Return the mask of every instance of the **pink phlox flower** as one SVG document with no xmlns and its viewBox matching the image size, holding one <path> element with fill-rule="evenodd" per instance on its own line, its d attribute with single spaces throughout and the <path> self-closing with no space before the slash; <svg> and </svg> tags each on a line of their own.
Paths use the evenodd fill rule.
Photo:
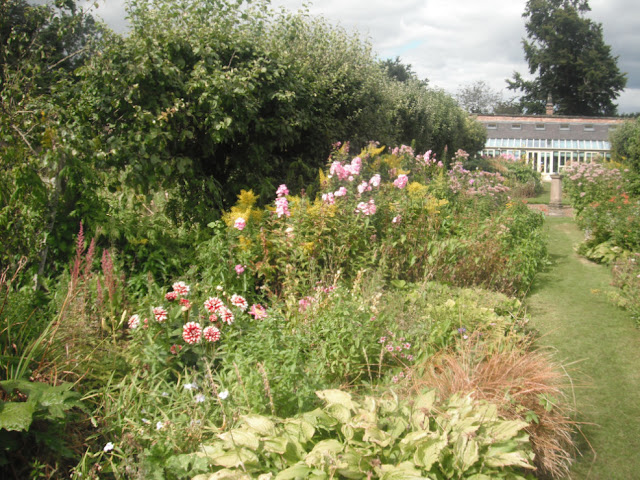
<svg viewBox="0 0 640 480">
<path fill-rule="evenodd" d="M 265 308 L 262 305 L 258 304 L 253 304 L 250 309 L 249 314 L 253 316 L 257 320 L 263 319 L 267 317 L 267 313 Z"/>
<path fill-rule="evenodd" d="M 245 298 L 239 295 L 234 294 L 231 298 L 231 303 L 241 310 L 244 311 L 248 308 L 248 304 Z"/>
<path fill-rule="evenodd" d="M 347 174 L 351 176 L 359 175 L 361 169 L 362 161 L 360 157 L 355 157 L 351 162 L 351 163 L 346 165 L 343 167 Z"/>
<path fill-rule="evenodd" d="M 349 172 L 343 167 L 342 163 L 338 161 L 334 161 L 331 165 L 330 168 L 330 176 L 337 175 L 339 180 L 343 180 L 347 178 L 349 176 Z"/>
<path fill-rule="evenodd" d="M 400 174 L 393 183 L 397 188 L 402 189 L 407 185 L 408 180 L 408 176 L 404 174 Z"/>
<path fill-rule="evenodd" d="M 346 187 L 342 186 L 333 194 L 336 197 L 340 197 L 345 196 L 347 195 L 347 191 Z"/>
<path fill-rule="evenodd" d="M 281 184 L 278 188 L 276 192 L 276 195 L 279 197 L 285 196 L 289 194 L 289 191 L 286 185 L 285 184 Z"/>
<path fill-rule="evenodd" d="M 156 321 L 160 323 L 164 322 L 167 318 L 168 314 L 166 310 L 161 306 L 159 307 L 155 307 L 154 306 L 153 311 Z"/>
<path fill-rule="evenodd" d="M 241 275 L 245 270 L 245 266 L 241 265 L 242 264 L 238 264 L 235 266 L 235 270 L 237 274 L 237 275 Z"/>
<path fill-rule="evenodd" d="M 214 313 L 212 313 L 209 317 L 209 321 L 212 322 L 214 322 L 218 320 L 218 316 Z"/>
<path fill-rule="evenodd" d="M 360 194 L 364 193 L 365 191 L 369 191 L 371 190 L 371 186 L 366 182 L 364 181 L 359 185 L 358 185 L 357 189 Z"/>
<path fill-rule="evenodd" d="M 137 314 L 133 314 L 128 321 L 128 326 L 130 329 L 134 329 L 138 328 L 140 321 L 139 315 Z"/>
<path fill-rule="evenodd" d="M 288 207 L 288 202 L 286 198 L 287 197 L 279 197 L 275 199 L 276 209 L 276 213 L 278 217 L 279 218 L 283 216 L 289 217 L 290 213 Z"/>
<path fill-rule="evenodd" d="M 370 199 L 368 203 L 369 209 L 369 215 L 372 215 L 376 213 L 377 208 L 375 204 L 374 199 Z"/>
<path fill-rule="evenodd" d="M 235 228 L 240 231 L 242 231 L 246 226 L 246 221 L 243 217 L 239 217 L 235 220 L 234 224 L 234 228 Z"/>
<path fill-rule="evenodd" d="M 327 205 L 331 205 L 335 204 L 335 200 L 334 195 L 333 193 L 326 193 L 322 195 L 322 199 Z"/>
<path fill-rule="evenodd" d="M 216 297 L 211 297 L 204 302 L 204 307 L 211 313 L 219 313 L 222 308 L 226 308 L 223 302 L 220 298 Z"/>
<path fill-rule="evenodd" d="M 230 310 L 225 306 L 218 312 L 222 321 L 223 322 L 229 325 L 233 323 L 235 318 L 231 310 Z"/>
<path fill-rule="evenodd" d="M 197 343 L 200 341 L 202 334 L 202 329 L 199 323 L 193 322 L 189 322 L 183 326 L 183 333 L 182 335 L 185 342 L 192 345 Z"/>
<path fill-rule="evenodd" d="M 208 341 L 213 343 L 214 342 L 218 341 L 221 337 L 221 333 L 219 329 L 213 326 L 207 326 L 203 331 L 203 337 Z"/>
<path fill-rule="evenodd" d="M 172 285 L 173 291 L 177 294 L 181 296 L 186 296 L 189 294 L 190 288 L 185 282 L 181 281 L 180 281 L 178 282 L 177 282 Z"/>
<path fill-rule="evenodd" d="M 379 187 L 381 180 L 381 176 L 378 174 L 374 174 L 369 181 L 369 185 L 373 186 L 374 187 Z"/>
</svg>

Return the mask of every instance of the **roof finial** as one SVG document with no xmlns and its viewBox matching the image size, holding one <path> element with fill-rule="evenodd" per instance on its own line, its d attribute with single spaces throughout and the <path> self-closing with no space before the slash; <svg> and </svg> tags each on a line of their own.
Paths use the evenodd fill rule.
<svg viewBox="0 0 640 480">
<path fill-rule="evenodd" d="M 545 112 L 547 116 L 549 116 L 553 115 L 554 111 L 554 107 L 551 93 L 549 93 L 547 97 L 546 107 Z"/>
</svg>

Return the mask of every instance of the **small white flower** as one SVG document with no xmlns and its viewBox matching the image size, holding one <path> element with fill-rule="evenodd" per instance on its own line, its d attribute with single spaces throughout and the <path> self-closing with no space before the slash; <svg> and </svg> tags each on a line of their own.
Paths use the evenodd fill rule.
<svg viewBox="0 0 640 480">
<path fill-rule="evenodd" d="M 143 423 L 148 424 L 152 423 L 148 420 L 149 419 L 143 418 L 141 419 Z"/>
<path fill-rule="evenodd" d="M 201 394 L 197 394 L 194 398 L 197 404 L 198 403 L 202 403 L 204 402 L 206 398 L 205 395 Z"/>
<path fill-rule="evenodd" d="M 219 284 L 216 288 L 216 290 L 221 291 L 223 290 L 223 287 L 220 285 Z"/>
<path fill-rule="evenodd" d="M 162 392 L 161 396 L 163 397 L 167 397 L 169 396 L 168 392 Z"/>
<path fill-rule="evenodd" d="M 193 383 L 186 383 L 188 384 L 184 384 L 184 386 L 183 386 L 185 390 L 197 390 L 197 384 Z"/>
<path fill-rule="evenodd" d="M 227 398 L 229 394 L 228 390 L 223 390 L 225 391 L 220 392 L 218 396 L 219 396 L 219 398 L 223 400 Z"/>
<path fill-rule="evenodd" d="M 160 430 L 164 427 L 164 423 L 160 421 L 159 420 L 156 424 L 156 430 Z"/>
<path fill-rule="evenodd" d="M 113 450 L 114 448 L 114 444 L 112 442 L 108 442 L 104 447 L 103 450 L 104 452 L 108 452 Z"/>
</svg>

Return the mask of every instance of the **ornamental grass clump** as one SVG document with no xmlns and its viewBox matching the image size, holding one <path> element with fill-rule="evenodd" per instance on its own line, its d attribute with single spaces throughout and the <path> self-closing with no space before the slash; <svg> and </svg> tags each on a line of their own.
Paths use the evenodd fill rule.
<svg viewBox="0 0 640 480">
<path fill-rule="evenodd" d="M 507 342 L 502 350 L 488 349 L 480 334 L 458 342 L 457 348 L 443 351 L 429 358 L 416 368 L 409 394 L 413 395 L 425 388 L 434 388 L 444 398 L 454 395 L 471 395 L 474 399 L 486 401 L 496 405 L 501 416 L 525 422 L 534 454 L 534 463 L 540 475 L 558 479 L 567 475 L 576 453 L 575 434 L 579 429 L 572 417 L 574 410 L 567 396 L 570 384 L 570 379 L 563 367 L 555 362 L 549 353 L 541 350 L 532 350 L 529 344 Z"/>
</svg>

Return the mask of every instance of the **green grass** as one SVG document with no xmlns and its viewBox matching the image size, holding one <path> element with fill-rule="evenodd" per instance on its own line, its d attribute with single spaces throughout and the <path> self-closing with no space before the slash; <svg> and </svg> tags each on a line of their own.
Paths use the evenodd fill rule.
<svg viewBox="0 0 640 480">
<path fill-rule="evenodd" d="M 535 280 L 528 303 L 532 324 L 542 335 L 538 343 L 556 349 L 559 359 L 570 365 L 569 370 L 575 386 L 575 396 L 579 422 L 584 422 L 581 427 L 586 439 L 578 439 L 583 455 L 576 462 L 571 471 L 571 479 L 640 479 L 640 332 L 629 315 L 609 302 L 605 293 L 610 289 L 611 276 L 609 268 L 589 262 L 576 254 L 572 247 L 583 238 L 573 220 L 568 218 L 548 218 L 550 258 L 553 264 Z"/>
<path fill-rule="evenodd" d="M 542 182 L 543 190 L 541 194 L 536 197 L 528 198 L 526 199 L 529 204 L 549 204 L 550 200 L 550 192 L 551 182 Z"/>
</svg>

